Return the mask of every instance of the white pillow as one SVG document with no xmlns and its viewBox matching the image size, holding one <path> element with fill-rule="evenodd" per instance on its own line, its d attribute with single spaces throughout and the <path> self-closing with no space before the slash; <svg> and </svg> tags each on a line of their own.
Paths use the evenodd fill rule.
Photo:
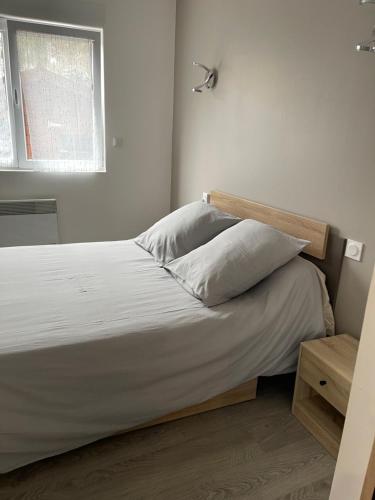
<svg viewBox="0 0 375 500">
<path fill-rule="evenodd" d="M 254 220 L 246 219 L 223 232 L 206 244 L 194 250 L 188 254 L 164 266 L 182 286 L 191 294 L 201 300 L 208 306 L 213 306 L 227 301 L 251 288 L 278 268 L 285 264 L 300 253 L 309 242 L 295 238 Z"/>
<path fill-rule="evenodd" d="M 171 261 L 188 253 L 203 244 L 204 244 L 224 230 L 238 223 L 242 219 L 222 212 L 213 206 L 199 201 L 186 205 L 163 218 L 146 231 L 137 237 L 134 242 L 152 254 L 156 262 L 163 266 Z"/>
</svg>

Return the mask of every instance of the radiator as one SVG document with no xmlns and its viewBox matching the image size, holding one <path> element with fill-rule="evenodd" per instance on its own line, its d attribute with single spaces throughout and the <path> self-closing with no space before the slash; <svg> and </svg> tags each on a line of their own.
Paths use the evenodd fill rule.
<svg viewBox="0 0 375 500">
<path fill-rule="evenodd" d="M 31 245 L 54 244 L 59 242 L 57 218 L 57 205 L 55 199 L 38 199 L 36 200 L 10 200 L 0 201 L 0 247 L 11 246 Z"/>
</svg>

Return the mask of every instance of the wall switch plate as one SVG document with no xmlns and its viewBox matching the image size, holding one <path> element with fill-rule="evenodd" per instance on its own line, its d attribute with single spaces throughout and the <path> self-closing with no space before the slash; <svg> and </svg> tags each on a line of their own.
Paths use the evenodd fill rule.
<svg viewBox="0 0 375 500">
<path fill-rule="evenodd" d="M 345 257 L 349 258 L 356 261 L 361 261 L 364 247 L 364 243 L 355 241 L 350 239 L 348 239 L 346 244 Z"/>
<path fill-rule="evenodd" d="M 210 203 L 210 194 L 206 192 L 203 192 L 202 195 L 202 202 L 207 203 L 207 204 Z"/>
</svg>

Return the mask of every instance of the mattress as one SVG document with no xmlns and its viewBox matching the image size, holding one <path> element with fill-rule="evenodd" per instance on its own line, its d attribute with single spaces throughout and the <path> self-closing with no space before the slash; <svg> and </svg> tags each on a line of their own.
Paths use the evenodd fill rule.
<svg viewBox="0 0 375 500">
<path fill-rule="evenodd" d="M 298 256 L 248 292 L 222 305 L 208 308 L 188 293 L 162 268 L 157 266 L 149 254 L 130 240 L 126 241 L 47 246 L 6 248 L 0 249 L 0 472 L 6 472 L 31 462 L 69 450 L 210 398 L 257 376 L 290 372 L 295 369 L 300 341 L 325 335 L 325 317 L 323 305 L 321 276 L 314 265 Z"/>
</svg>

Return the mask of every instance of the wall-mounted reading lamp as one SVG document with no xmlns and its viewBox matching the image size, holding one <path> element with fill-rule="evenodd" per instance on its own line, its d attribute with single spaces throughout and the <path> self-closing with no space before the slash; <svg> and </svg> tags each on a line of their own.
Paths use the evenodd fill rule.
<svg viewBox="0 0 375 500">
<path fill-rule="evenodd" d="M 374 28 L 373 33 L 374 38 L 370 40 L 359 43 L 356 46 L 356 50 L 359 51 L 371 52 L 375 53 L 375 30 Z M 375 4 L 375 0 L 360 0 L 360 5 L 373 4 Z"/>
<path fill-rule="evenodd" d="M 371 52 L 375 52 L 375 39 L 371 40 L 370 40 L 362 42 L 356 45 L 356 50 L 359 51 Z"/>
<path fill-rule="evenodd" d="M 198 93 L 202 93 L 204 88 L 205 89 L 210 90 L 215 87 L 215 86 L 217 82 L 217 70 L 215 69 L 210 69 L 204 65 L 197 62 L 193 62 L 193 65 L 201 68 L 205 70 L 205 72 L 206 72 L 204 81 L 199 85 L 195 86 L 192 90 L 193 92 Z"/>
</svg>

